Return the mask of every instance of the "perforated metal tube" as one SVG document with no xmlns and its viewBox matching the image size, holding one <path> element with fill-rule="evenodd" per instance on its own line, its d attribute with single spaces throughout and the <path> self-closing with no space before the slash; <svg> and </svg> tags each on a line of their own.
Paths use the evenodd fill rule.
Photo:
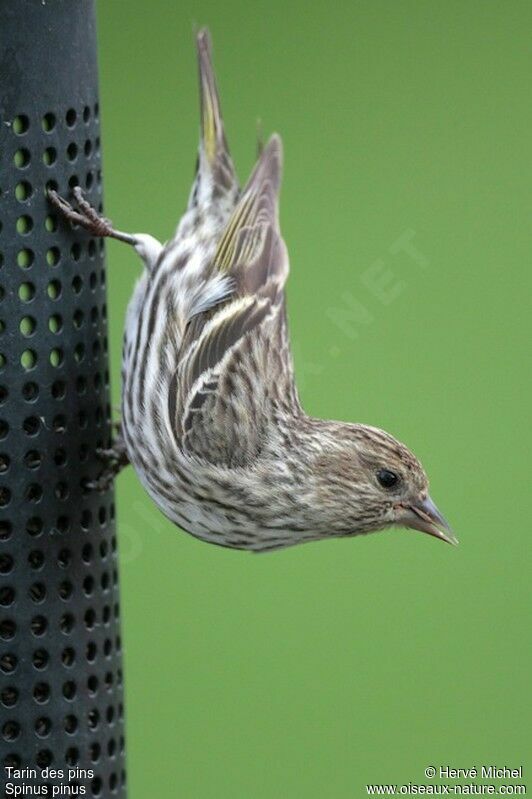
<svg viewBox="0 0 532 799">
<path fill-rule="evenodd" d="M 71 792 L 83 785 L 86 797 L 125 797 L 123 707 L 117 561 L 113 493 L 100 494 L 88 491 L 85 484 L 101 470 L 95 449 L 111 443 L 104 256 L 103 243 L 78 230 L 74 231 L 53 213 L 44 194 L 50 185 L 68 197 L 73 186 L 80 183 L 93 205 L 101 208 L 102 195 L 94 6 L 90 0 L 19 0 L 0 4 L 0 528 L 0 745 L 4 780 L 4 766 L 93 769 L 95 776 L 70 780 Z M 44 779 L 49 786 L 70 783 L 65 780 Z"/>
</svg>

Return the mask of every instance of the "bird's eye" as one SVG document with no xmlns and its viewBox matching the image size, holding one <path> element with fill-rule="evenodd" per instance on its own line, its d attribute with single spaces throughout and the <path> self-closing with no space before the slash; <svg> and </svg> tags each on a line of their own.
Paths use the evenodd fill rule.
<svg viewBox="0 0 532 799">
<path fill-rule="evenodd" d="M 390 470 L 386 469 L 380 469 L 376 474 L 378 481 L 383 488 L 389 489 L 393 487 L 397 484 L 399 480 L 399 476 L 394 472 Z"/>
</svg>

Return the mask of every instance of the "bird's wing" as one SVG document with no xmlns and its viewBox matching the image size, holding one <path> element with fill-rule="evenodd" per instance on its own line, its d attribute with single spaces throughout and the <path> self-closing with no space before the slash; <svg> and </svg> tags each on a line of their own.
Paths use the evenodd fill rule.
<svg viewBox="0 0 532 799">
<path fill-rule="evenodd" d="M 299 407 L 294 382 L 284 303 L 284 286 L 288 273 L 288 257 L 278 224 L 278 194 L 280 182 L 282 152 L 280 138 L 274 135 L 262 154 L 220 240 L 212 265 L 212 276 L 226 275 L 234 282 L 233 296 L 222 305 L 191 319 L 183 339 L 181 360 L 170 403 L 170 411 L 179 444 L 183 451 L 217 464 L 233 467 L 249 464 L 261 451 L 278 414 L 292 412 Z"/>
</svg>

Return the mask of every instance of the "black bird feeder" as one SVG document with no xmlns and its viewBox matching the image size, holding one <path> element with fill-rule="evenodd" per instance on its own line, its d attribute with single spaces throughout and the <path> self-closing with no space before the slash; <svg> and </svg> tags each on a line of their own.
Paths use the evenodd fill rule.
<svg viewBox="0 0 532 799">
<path fill-rule="evenodd" d="M 102 208 L 101 151 L 97 75 L 95 12 L 92 0 L 20 0 L 0 3 L 0 701 L 1 796 L 15 796 L 12 786 L 32 786 L 34 795 L 125 797 L 123 693 L 114 492 L 97 493 L 86 486 L 101 470 L 96 448 L 109 446 L 111 438 L 104 254 L 103 242 L 63 222 L 52 208 L 45 193 L 51 187 L 67 198 L 78 184 L 95 207 Z M 16 769 L 30 769 L 29 776 L 13 777 Z"/>
</svg>

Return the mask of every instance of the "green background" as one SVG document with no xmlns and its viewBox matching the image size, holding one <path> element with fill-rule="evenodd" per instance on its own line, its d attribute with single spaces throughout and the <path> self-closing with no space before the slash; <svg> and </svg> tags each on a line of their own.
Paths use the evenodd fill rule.
<svg viewBox="0 0 532 799">
<path fill-rule="evenodd" d="M 532 8 L 529 2 L 407 2 L 225 2 L 116 0 L 99 4 L 100 73 L 107 211 L 119 228 L 169 237 L 185 204 L 193 172 L 198 128 L 194 25 L 210 25 L 228 135 L 241 180 L 246 178 L 254 160 L 257 118 L 283 136 L 286 152 L 281 222 L 292 259 L 288 296 L 297 375 L 304 406 L 313 415 L 372 423 L 393 432 L 420 456 L 431 478 L 432 493 L 462 542 L 455 549 L 413 531 L 394 530 L 355 540 L 322 542 L 260 557 L 201 544 L 164 520 L 130 470 L 117 483 L 127 681 L 130 796 L 175 799 L 362 797 L 368 782 L 425 782 L 425 766 L 532 765 L 530 757 L 530 554 L 528 408 L 530 399 L 528 315 L 531 284 L 530 36 Z M 119 402 L 120 341 L 126 304 L 140 269 L 134 253 L 113 241 L 108 248 L 114 401 Z M 372 292 L 367 275 L 387 269 L 392 299 Z M 407 234 L 423 256 L 423 266 L 396 245 Z"/>
</svg>

